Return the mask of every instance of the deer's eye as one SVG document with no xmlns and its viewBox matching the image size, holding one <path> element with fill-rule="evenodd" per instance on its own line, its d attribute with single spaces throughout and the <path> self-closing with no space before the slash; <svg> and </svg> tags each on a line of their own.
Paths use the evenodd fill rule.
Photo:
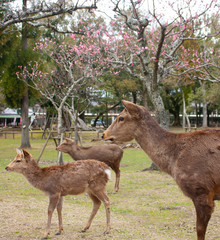
<svg viewBox="0 0 220 240">
<path fill-rule="evenodd" d="M 21 160 L 16 160 L 17 163 L 21 162 Z"/>
<path fill-rule="evenodd" d="M 119 122 L 122 121 L 124 121 L 124 118 L 123 117 L 119 117 Z"/>
</svg>

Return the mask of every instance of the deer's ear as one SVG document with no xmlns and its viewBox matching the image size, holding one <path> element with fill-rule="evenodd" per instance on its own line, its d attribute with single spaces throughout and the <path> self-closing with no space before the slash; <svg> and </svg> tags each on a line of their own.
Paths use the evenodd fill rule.
<svg viewBox="0 0 220 240">
<path fill-rule="evenodd" d="M 23 151 L 20 149 L 16 148 L 17 155 L 18 154 L 23 154 Z"/>
<path fill-rule="evenodd" d="M 70 138 L 66 138 L 66 142 L 69 143 L 75 143 L 75 141 L 74 140 Z"/>
<path fill-rule="evenodd" d="M 27 150 L 22 149 L 24 157 L 27 158 L 31 158 L 31 154 L 26 151 Z"/>
<path fill-rule="evenodd" d="M 139 119 L 141 117 L 142 113 L 142 112 L 141 108 L 137 105 L 131 102 L 124 100 L 122 100 L 122 102 L 126 109 L 132 117 Z"/>
</svg>

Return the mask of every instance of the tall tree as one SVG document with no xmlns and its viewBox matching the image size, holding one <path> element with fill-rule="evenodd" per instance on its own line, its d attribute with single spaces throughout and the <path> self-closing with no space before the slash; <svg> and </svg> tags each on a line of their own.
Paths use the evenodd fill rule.
<svg viewBox="0 0 220 240">
<path fill-rule="evenodd" d="M 21 111 L 22 125 L 22 129 L 21 146 L 19 147 L 24 148 L 29 148 L 31 147 L 30 143 L 29 134 L 29 127 L 28 129 L 29 123 L 29 116 L 28 116 L 29 100 L 28 87 L 25 83 L 24 88 L 24 92 L 23 96 L 21 100 Z M 28 28 L 26 23 L 24 21 L 22 24 L 22 50 L 24 53 L 25 56 L 27 54 L 28 46 Z M 23 5 L 22 9 L 25 15 L 26 15 L 27 9 L 27 0 L 23 0 Z M 28 82 L 27 76 L 25 76 L 24 79 L 25 82 Z"/>
<path fill-rule="evenodd" d="M 144 1 L 136 1 L 130 0 L 126 1 L 118 0 L 113 0 L 115 12 L 124 19 L 125 25 L 121 27 L 119 34 L 121 37 L 121 42 L 117 41 L 116 49 L 112 57 L 117 65 L 122 67 L 138 78 L 142 80 L 146 86 L 150 98 L 156 111 L 157 120 L 162 126 L 166 127 L 166 117 L 164 105 L 160 93 L 160 85 L 162 81 L 172 74 L 177 74 L 176 70 L 184 68 L 184 72 L 192 72 L 202 67 L 209 67 L 214 65 L 210 55 L 204 62 L 199 62 L 199 67 L 195 65 L 190 69 L 186 58 L 182 63 L 179 52 L 185 41 L 191 39 L 198 41 L 207 37 L 216 36 L 218 29 L 214 34 L 209 31 L 202 31 L 205 25 L 208 29 L 212 21 L 203 21 L 205 16 L 216 9 L 215 1 L 211 1 L 206 6 L 197 1 L 183 1 L 180 3 L 173 1 L 160 1 L 156 3 L 161 6 L 157 8 L 154 0 L 152 6 L 148 8 Z M 171 12 L 168 17 L 166 13 Z M 210 77 L 207 73 L 205 77 Z M 117 40 L 114 39 L 113 43 Z"/>
<path fill-rule="evenodd" d="M 38 27 L 45 26 L 51 28 L 60 33 L 59 27 L 51 25 L 50 18 L 52 17 L 61 15 L 65 13 L 71 15 L 78 10 L 84 9 L 89 10 L 96 9 L 96 0 L 91 3 L 91 1 L 77 1 L 76 5 L 71 3 L 67 5 L 65 1 L 49 2 L 51 1 L 32 1 L 27 4 L 27 0 L 22 0 L 22 7 L 16 6 L 14 2 L 9 2 L 4 4 L 4 10 L 1 16 L 0 27 L 1 34 L 6 34 L 8 31 L 10 26 L 14 25 L 18 23 L 22 23 L 22 49 L 24 53 L 27 52 L 28 44 L 27 40 L 28 30 L 28 24 L 33 25 Z M 21 103 L 22 127 L 22 136 L 21 147 L 30 147 L 29 133 L 28 128 L 29 123 L 28 116 L 28 87 L 24 87 L 24 94 Z M 69 31 L 68 28 L 61 32 L 72 32 L 83 33 L 78 29 L 74 29 L 74 28 Z M 44 19 L 47 19 L 46 24 L 44 20 Z"/>
</svg>

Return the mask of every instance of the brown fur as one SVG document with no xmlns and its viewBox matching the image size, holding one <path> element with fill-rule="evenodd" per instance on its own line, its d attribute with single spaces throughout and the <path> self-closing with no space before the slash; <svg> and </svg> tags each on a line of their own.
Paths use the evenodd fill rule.
<svg viewBox="0 0 220 240">
<path fill-rule="evenodd" d="M 128 141 L 135 139 L 159 168 L 172 176 L 185 195 L 192 199 L 196 210 L 197 218 L 197 240 L 204 240 L 207 226 L 214 208 L 214 200 L 220 200 L 220 129 L 211 129 L 198 131 L 191 133 L 172 133 L 161 128 L 151 116 L 147 109 L 141 106 L 125 101 L 123 101 L 124 106 L 126 107 L 115 120 L 109 128 L 103 133 L 103 138 L 115 141 Z"/>
<path fill-rule="evenodd" d="M 82 231 L 86 231 L 89 227 L 101 204 L 101 200 L 104 203 L 106 211 L 106 220 L 107 224 L 105 233 L 108 233 L 110 229 L 110 202 L 105 189 L 108 180 L 108 176 L 106 172 L 108 168 L 106 164 L 93 160 L 79 161 L 59 166 L 52 166 L 40 168 L 36 162 L 29 153 L 24 150 L 18 150 L 18 153 L 15 158 L 6 168 L 7 171 L 14 171 L 23 174 L 30 183 L 35 187 L 46 193 L 49 197 L 48 216 L 48 220 L 46 230 L 43 239 L 46 239 L 50 233 L 51 220 L 54 209 L 57 208 L 59 224 L 59 229 L 57 234 L 60 234 L 63 229 L 62 218 L 62 210 L 63 196 L 68 195 L 76 195 L 87 192 L 93 202 L 93 209 L 86 226 Z"/>
<path fill-rule="evenodd" d="M 72 139 L 66 138 L 63 143 L 60 144 L 56 149 L 65 153 L 67 153 L 75 160 L 79 160 L 94 159 L 105 163 L 110 167 L 112 168 L 116 175 L 116 179 L 115 183 L 114 192 L 116 192 L 119 190 L 120 174 L 120 163 L 123 156 L 123 151 L 120 147 L 115 144 L 105 145 L 86 147 L 87 148 L 78 146 L 76 142 Z"/>
</svg>

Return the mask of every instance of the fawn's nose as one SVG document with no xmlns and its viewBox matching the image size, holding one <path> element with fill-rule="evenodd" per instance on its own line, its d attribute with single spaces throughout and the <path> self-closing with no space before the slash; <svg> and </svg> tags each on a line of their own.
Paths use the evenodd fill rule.
<svg viewBox="0 0 220 240">
<path fill-rule="evenodd" d="M 104 134 L 102 134 L 101 139 L 104 139 Z"/>
<path fill-rule="evenodd" d="M 6 166 L 5 168 L 6 172 L 8 170 L 8 166 Z"/>
</svg>

